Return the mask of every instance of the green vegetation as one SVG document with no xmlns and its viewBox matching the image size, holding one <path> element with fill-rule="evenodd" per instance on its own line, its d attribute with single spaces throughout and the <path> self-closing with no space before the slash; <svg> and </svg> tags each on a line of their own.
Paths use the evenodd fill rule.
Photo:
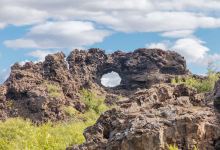
<svg viewBox="0 0 220 150">
<path fill-rule="evenodd" d="M 81 92 L 83 96 L 83 98 L 82 99 L 86 106 L 88 110 L 92 110 L 99 114 L 107 110 L 108 108 L 104 103 L 104 98 L 97 98 L 97 97 L 94 93 L 90 92 L 87 90 L 83 89 Z"/>
<path fill-rule="evenodd" d="M 9 99 L 6 101 L 6 104 L 7 108 L 12 108 L 13 106 L 13 101 Z"/>
<path fill-rule="evenodd" d="M 56 98 L 58 98 L 62 96 L 61 91 L 61 87 L 59 85 L 48 83 L 46 83 L 48 93 L 49 97 L 54 98 L 58 97 Z"/>
<path fill-rule="evenodd" d="M 169 145 L 168 148 L 168 150 L 179 150 L 177 146 L 175 145 Z M 194 146 L 193 150 L 198 150 L 197 146 Z"/>
<path fill-rule="evenodd" d="M 33 125 L 30 121 L 24 120 L 20 118 L 12 118 L 14 119 L 9 119 L 4 122 L 0 122 L 0 149 L 3 150 L 59 150 L 64 149 L 68 146 L 74 144 L 79 144 L 83 142 L 84 138 L 82 134 L 84 129 L 94 123 L 94 121 L 77 122 L 61 123 L 54 125 L 51 124 L 53 123 L 48 123 L 38 126 Z"/>
<path fill-rule="evenodd" d="M 195 145 L 193 150 L 198 150 L 197 145 L 196 147 Z"/>
<path fill-rule="evenodd" d="M 64 111 L 67 116 L 74 117 L 78 114 L 80 113 L 74 108 L 70 106 L 67 106 L 63 108 Z"/>
<path fill-rule="evenodd" d="M 200 80 L 202 79 L 197 79 L 192 77 L 182 78 L 177 78 L 173 79 L 171 83 L 174 84 L 184 84 L 189 87 L 191 88 L 195 88 L 199 93 L 205 92 L 209 92 L 213 90 L 215 83 L 219 78 L 220 76 L 220 74 L 214 73 L 212 73 L 210 72 L 207 77 L 206 79 Z"/>
<path fill-rule="evenodd" d="M 94 94 L 86 90 L 82 90 L 82 100 L 85 102 L 88 109 L 85 113 L 81 113 L 74 108 L 69 106 L 63 108 L 65 113 L 71 118 L 69 122 L 51 123 L 52 122 L 47 123 L 37 126 L 31 123 L 31 121 L 20 119 L 22 118 L 14 118 L 8 119 L 4 122 L 0 122 L 0 150 L 63 150 L 67 147 L 76 144 L 80 144 L 84 142 L 84 138 L 83 133 L 84 129 L 89 126 L 93 125 L 99 116 L 103 111 L 109 108 L 103 103 L 104 99 L 98 97 Z"/>
<path fill-rule="evenodd" d="M 168 150 L 178 150 L 178 147 L 174 145 L 169 145 L 168 148 Z"/>
</svg>

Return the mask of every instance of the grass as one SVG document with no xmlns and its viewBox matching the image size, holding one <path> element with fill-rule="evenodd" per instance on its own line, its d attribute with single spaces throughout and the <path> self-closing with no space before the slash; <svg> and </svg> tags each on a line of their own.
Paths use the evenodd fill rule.
<svg viewBox="0 0 220 150">
<path fill-rule="evenodd" d="M 59 85 L 54 84 L 50 83 L 46 83 L 48 93 L 49 97 L 54 98 L 58 98 L 62 97 L 61 88 Z"/>
<path fill-rule="evenodd" d="M 197 79 L 192 77 L 182 78 L 176 78 L 171 81 L 172 84 L 184 84 L 189 87 L 192 88 L 196 89 L 199 93 L 208 92 L 212 91 L 214 87 L 216 81 L 219 79 L 220 75 L 220 74 L 214 73 L 209 73 L 206 79 L 200 80 L 202 79 Z"/>
<path fill-rule="evenodd" d="M 84 129 L 94 124 L 99 116 L 104 111 L 109 108 L 104 104 L 104 99 L 98 97 L 94 94 L 84 89 L 82 92 L 82 99 L 86 104 L 88 108 L 85 113 L 81 113 L 74 108 L 69 106 L 63 108 L 65 113 L 71 117 L 70 121 L 66 122 L 54 123 L 46 123 L 38 126 L 34 125 L 31 121 L 20 119 L 22 118 L 11 118 L 4 121 L 0 121 L 0 150 L 63 150 L 67 147 L 76 144 L 82 144 L 85 140 L 83 134 Z"/>
<path fill-rule="evenodd" d="M 4 122 L 0 122 L 0 149 L 3 150 L 60 150 L 64 149 L 68 146 L 75 144 L 79 144 L 83 142 L 85 140 L 82 134 L 85 128 L 92 125 L 96 121 L 87 120 L 89 121 L 81 122 L 77 122 L 61 123 L 54 125 L 52 123 L 48 123 L 38 126 L 33 125 L 30 121 L 24 120 L 20 118 L 12 118 L 14 119 L 9 119 Z"/>
</svg>

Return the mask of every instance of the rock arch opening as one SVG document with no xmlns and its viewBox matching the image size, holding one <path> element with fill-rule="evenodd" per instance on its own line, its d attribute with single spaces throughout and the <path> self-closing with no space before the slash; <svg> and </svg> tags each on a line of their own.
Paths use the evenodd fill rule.
<svg viewBox="0 0 220 150">
<path fill-rule="evenodd" d="M 121 81 L 122 80 L 120 76 L 117 72 L 113 71 L 106 73 L 102 75 L 101 80 L 101 84 L 105 87 L 107 87 L 112 88 L 120 85 Z"/>
</svg>

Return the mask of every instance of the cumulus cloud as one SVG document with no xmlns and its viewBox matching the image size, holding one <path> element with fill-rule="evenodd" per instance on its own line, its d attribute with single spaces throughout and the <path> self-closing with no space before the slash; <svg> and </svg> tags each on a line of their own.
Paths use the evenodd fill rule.
<svg viewBox="0 0 220 150">
<path fill-rule="evenodd" d="M 29 56 L 37 58 L 37 61 L 44 61 L 45 57 L 49 54 L 54 53 L 54 51 L 42 50 L 36 50 L 34 51 L 33 51 L 27 54 L 29 55 Z"/>
<path fill-rule="evenodd" d="M 220 62 L 220 55 L 218 54 L 209 54 L 210 50 L 207 46 L 206 48 L 205 42 L 200 40 L 200 39 L 193 37 L 189 38 L 185 38 L 179 39 L 174 42 L 168 41 L 164 41 L 157 43 L 151 43 L 146 45 L 146 47 L 151 48 L 159 48 L 167 50 L 167 49 L 176 51 L 177 52 L 184 56 L 187 62 L 188 63 L 195 64 L 203 66 L 207 66 L 209 62 L 212 62 L 219 65 L 219 64 L 215 62 Z"/>
<path fill-rule="evenodd" d="M 206 0 L 196 0 L 192 1 L 186 0 L 139 0 L 138 3 L 133 0 L 107 0 L 103 1 L 97 0 L 65 0 L 59 1 L 49 0 L 45 1 L 29 0 L 19 0 L 15 1 L 11 0 L 1 0 L 0 13 L 0 19 L 4 24 L 23 25 L 41 23 L 47 21 L 48 19 L 53 20 L 65 21 L 70 20 L 87 20 L 104 25 L 108 28 L 112 28 L 114 30 L 126 32 L 136 32 L 163 31 L 191 29 L 200 28 L 210 28 L 219 27 L 220 25 L 218 16 L 216 12 L 220 10 L 220 1 L 214 0 L 210 0 L 208 4 Z"/>
<path fill-rule="evenodd" d="M 13 40 L 8 40 L 3 43 L 8 47 L 13 48 L 66 48 L 79 47 L 93 44 L 97 42 L 101 42 L 104 38 L 110 34 L 110 32 L 105 30 L 100 29 L 96 29 L 93 24 L 89 22 L 73 21 L 61 21 L 57 22 L 48 22 L 34 26 L 35 27 L 31 28 L 24 38 L 17 39 Z"/>
<path fill-rule="evenodd" d="M 172 49 L 178 52 L 184 56 L 190 62 L 195 62 L 200 59 L 204 59 L 207 54 L 207 52 L 210 50 L 204 44 L 206 43 L 198 39 L 194 38 L 184 38 L 176 41 L 174 45 L 171 49 Z"/>
<path fill-rule="evenodd" d="M 163 37 L 179 38 L 187 37 L 192 36 L 193 32 L 193 30 L 175 30 L 173 31 L 165 32 L 161 34 Z"/>
<path fill-rule="evenodd" d="M 2 20 L 4 24 L 10 25 L 10 24 L 18 26 L 24 25 L 28 25 L 38 23 L 43 21 L 47 19 L 47 12 L 41 11 L 43 10 L 39 10 L 32 8 L 28 8 L 17 5 L 18 6 L 8 3 L 8 5 L 2 5 L 1 3 L 0 10 L 0 20 Z"/>
<path fill-rule="evenodd" d="M 158 48 L 164 50 L 170 49 L 169 48 L 169 41 L 162 41 L 164 42 L 154 43 L 146 44 L 146 47 L 149 48 Z"/>
<path fill-rule="evenodd" d="M 189 12 L 167 12 L 155 11 L 157 12 L 144 13 L 123 12 L 114 14 L 106 15 L 106 17 L 111 18 L 112 22 L 110 22 L 102 16 L 101 15 L 101 20 L 98 16 L 94 19 L 114 29 L 115 30 L 125 32 L 163 32 L 179 30 L 194 30 L 198 28 L 213 28 L 220 27 L 220 19 L 207 16 L 200 14 L 193 13 Z"/>
<path fill-rule="evenodd" d="M 187 0 L 177 0 L 179 1 L 173 0 L 154 0 L 153 3 L 158 6 L 156 7 L 159 8 L 163 10 L 176 10 L 180 11 L 187 10 L 196 11 L 200 10 L 209 11 L 219 11 L 220 9 L 220 2 L 217 0 L 209 0 L 208 4 L 206 0 L 195 0 L 191 1 Z"/>
<path fill-rule="evenodd" d="M 4 41 L 4 45 L 11 48 L 22 48 L 26 47 L 31 48 L 38 48 L 38 46 L 33 40 L 29 39 L 24 39 L 20 38 L 22 39 L 8 40 Z"/>
</svg>

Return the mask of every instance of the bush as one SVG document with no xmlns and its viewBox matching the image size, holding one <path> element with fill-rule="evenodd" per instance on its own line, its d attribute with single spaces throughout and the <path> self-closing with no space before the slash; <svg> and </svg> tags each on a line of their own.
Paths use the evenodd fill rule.
<svg viewBox="0 0 220 150">
<path fill-rule="evenodd" d="M 82 100 L 85 104 L 88 110 L 92 110 L 96 112 L 98 114 L 100 114 L 108 109 L 108 108 L 104 103 L 104 98 L 99 97 L 93 93 L 87 90 L 83 89 L 82 91 L 81 89 L 82 99 Z"/>
<path fill-rule="evenodd" d="M 191 88 L 195 88 L 199 93 L 205 92 L 209 92 L 213 90 L 215 83 L 218 79 L 219 79 L 220 75 L 216 73 L 211 73 L 209 74 L 208 74 L 207 78 L 202 80 L 203 79 L 197 79 L 193 77 L 181 78 L 177 78 L 173 79 L 171 83 L 174 84 L 184 84 L 189 87 Z"/>
</svg>

